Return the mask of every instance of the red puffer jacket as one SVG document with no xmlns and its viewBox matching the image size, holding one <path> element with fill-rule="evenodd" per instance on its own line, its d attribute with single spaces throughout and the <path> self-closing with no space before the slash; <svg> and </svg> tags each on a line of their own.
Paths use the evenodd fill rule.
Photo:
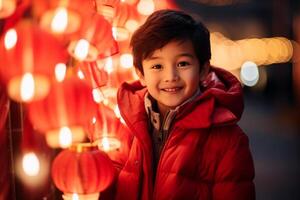
<svg viewBox="0 0 300 200">
<path fill-rule="evenodd" d="M 202 94 L 193 101 L 183 106 L 176 117 L 168 138 L 162 151 L 158 165 L 155 183 L 153 183 L 152 156 L 152 147 L 150 135 L 148 131 L 148 120 L 144 104 L 144 97 L 146 90 L 138 82 L 123 84 L 118 93 L 118 102 L 121 114 L 131 133 L 121 133 L 123 138 L 122 149 L 118 153 L 110 157 L 117 162 L 119 167 L 119 175 L 116 181 L 114 193 L 116 199 L 129 200 L 140 199 L 147 200 L 154 199 L 158 200 L 185 199 L 191 200 L 195 199 L 208 200 L 255 200 L 255 190 L 253 182 L 254 174 L 253 160 L 250 151 L 247 137 L 236 123 L 240 119 L 243 108 L 243 103 L 241 87 L 237 79 L 223 69 L 213 68 L 205 81 L 200 84 Z"/>
</svg>

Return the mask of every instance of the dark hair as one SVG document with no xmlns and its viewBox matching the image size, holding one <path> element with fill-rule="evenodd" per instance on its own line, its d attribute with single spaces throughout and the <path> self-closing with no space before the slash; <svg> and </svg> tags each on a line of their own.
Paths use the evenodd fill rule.
<svg viewBox="0 0 300 200">
<path fill-rule="evenodd" d="M 152 55 L 154 51 L 163 47 L 167 44 L 172 41 L 183 41 L 190 40 L 192 43 L 196 54 L 201 67 L 202 65 L 211 59 L 210 37 L 208 29 L 200 22 L 196 22 L 191 16 L 181 11 L 171 10 L 166 9 L 164 10 L 159 10 L 151 14 L 143 25 L 138 28 L 133 35 L 131 39 L 130 45 L 132 49 L 134 61 L 134 65 L 143 75 L 142 61 Z M 202 69 L 200 67 L 200 72 Z"/>
</svg>

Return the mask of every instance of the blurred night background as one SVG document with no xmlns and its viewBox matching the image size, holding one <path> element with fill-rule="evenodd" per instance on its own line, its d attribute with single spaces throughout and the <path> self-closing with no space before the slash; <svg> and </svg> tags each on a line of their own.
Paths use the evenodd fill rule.
<svg viewBox="0 0 300 200">
<path fill-rule="evenodd" d="M 260 78 L 255 86 L 252 87 L 244 86 L 245 104 L 245 110 L 240 125 L 248 135 L 250 140 L 250 144 L 254 159 L 256 174 L 255 180 L 257 200 L 296 200 L 300 199 L 300 125 L 300 113 L 299 104 L 300 84 L 299 55 L 294 50 L 294 57 L 288 62 L 259 65 Z M 203 21 L 209 28 L 211 32 L 221 32 L 225 37 L 235 41 L 250 38 L 260 38 L 283 37 L 299 42 L 300 36 L 300 1 L 296 0 L 194 0 L 187 1 L 182 0 L 177 0 L 179 7 Z M 253 54 L 261 54 L 255 48 Z M 233 54 L 229 59 L 233 60 L 237 58 Z M 272 51 L 278 50 L 273 47 Z"/>
<path fill-rule="evenodd" d="M 241 120 L 239 124 L 249 137 L 250 145 L 254 161 L 256 173 L 255 180 L 257 200 L 300 200 L 300 194 L 300 74 L 300 0 L 173 0 L 169 1 L 176 7 L 190 14 L 196 19 L 201 20 L 209 29 L 211 33 L 212 51 L 212 65 L 225 68 L 237 76 L 244 85 L 245 109 Z M 16 146 L 20 143 L 21 127 L 10 127 L 21 122 L 16 120 L 22 111 L 22 106 L 12 102 L 10 108 L 9 117 L 10 123 L 6 123 L 6 128 L 18 131 L 8 131 L 11 135 L 5 137 L 0 145 L 1 149 L 9 148 L 8 153 L 2 151 L 0 155 L 2 161 L 6 159 L 11 164 L 0 166 L 0 169 L 11 169 L 10 176 L 0 171 L 0 200 L 6 200 L 4 192 L 8 190 L 10 194 L 9 199 L 53 199 L 57 192 L 51 181 L 45 184 L 45 188 L 28 190 L 24 189 L 19 179 L 12 178 L 15 174 L 15 170 L 12 164 L 15 156 L 11 156 L 20 150 Z M 242 65 L 251 75 L 250 80 L 242 76 Z M 12 134 L 19 134 L 20 138 L 13 138 Z M 31 194 L 32 198 L 24 197 L 25 194 Z M 4 21 L 0 21 L 0 25 L 3 29 Z M 3 185 L 10 178 L 9 184 Z M 58 152 L 52 152 L 52 156 Z M 158 0 L 154 2 L 162 2 Z"/>
</svg>

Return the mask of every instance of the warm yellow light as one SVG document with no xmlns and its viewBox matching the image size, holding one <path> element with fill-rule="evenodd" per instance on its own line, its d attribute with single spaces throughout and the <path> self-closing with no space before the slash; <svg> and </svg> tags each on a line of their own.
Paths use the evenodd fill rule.
<svg viewBox="0 0 300 200">
<path fill-rule="evenodd" d="M 80 70 L 77 71 L 77 77 L 78 75 L 79 79 L 84 79 L 84 75 L 82 71 Z"/>
<path fill-rule="evenodd" d="M 132 54 L 122 54 L 120 57 L 120 66 L 124 68 L 129 68 L 133 67 L 133 58 Z"/>
<path fill-rule="evenodd" d="M 92 123 L 95 124 L 97 120 L 96 121 L 96 117 L 93 117 L 92 119 Z"/>
<path fill-rule="evenodd" d="M 72 200 L 79 200 L 79 197 L 77 193 L 74 193 L 72 196 Z"/>
<path fill-rule="evenodd" d="M 62 82 L 64 79 L 66 74 L 66 70 L 67 66 L 63 63 L 58 63 L 55 67 L 55 77 L 58 82 Z"/>
<path fill-rule="evenodd" d="M 243 83 L 248 86 L 253 86 L 258 82 L 259 78 L 259 73 L 257 65 L 253 62 L 249 61 L 245 61 L 247 62 L 243 63 L 242 68 L 241 66 L 240 76 Z"/>
<path fill-rule="evenodd" d="M 51 30 L 54 32 L 58 33 L 62 33 L 66 30 L 68 23 L 68 13 L 65 7 L 60 7 L 56 9 L 54 16 L 51 22 Z"/>
<path fill-rule="evenodd" d="M 140 0 L 137 6 L 137 9 L 140 14 L 145 15 L 149 15 L 154 12 L 155 8 L 155 6 L 153 0 Z"/>
<path fill-rule="evenodd" d="M 99 193 L 93 193 L 85 194 L 69 193 L 65 193 L 62 195 L 63 199 L 64 200 L 98 200 L 99 198 Z"/>
<path fill-rule="evenodd" d="M 77 43 L 75 47 L 75 52 L 74 50 L 75 57 L 81 61 L 87 58 L 89 49 L 89 43 L 88 41 L 84 39 L 80 39 Z"/>
<path fill-rule="evenodd" d="M 26 101 L 30 101 L 33 98 L 35 89 L 33 76 L 32 75 L 31 73 L 25 73 L 22 78 L 20 83 L 21 85 L 20 89 L 21 99 L 26 102 Z"/>
<path fill-rule="evenodd" d="M 287 62 L 291 60 L 293 53 L 293 47 L 292 43 L 289 39 L 282 37 L 278 37 L 277 40 L 279 41 L 281 48 L 281 60 L 279 61 L 283 62 Z"/>
<path fill-rule="evenodd" d="M 40 162 L 38 158 L 35 153 L 31 152 L 24 155 L 22 161 L 22 166 L 24 171 L 26 175 L 31 176 L 37 176 L 39 174 L 40 168 Z"/>
<path fill-rule="evenodd" d="M 118 105 L 117 104 L 114 108 L 114 112 L 117 118 L 119 118 L 120 122 L 124 124 L 125 124 L 125 122 L 121 115 Z"/>
<path fill-rule="evenodd" d="M 113 72 L 113 61 L 111 57 L 107 58 L 104 66 L 104 70 L 109 74 Z"/>
<path fill-rule="evenodd" d="M 108 134 L 108 136 L 104 135 L 103 137 L 98 140 L 97 139 L 98 144 L 98 148 L 103 151 L 107 152 L 115 150 L 120 148 L 121 144 L 121 143 L 117 138 L 109 136 Z"/>
<path fill-rule="evenodd" d="M 102 146 L 104 151 L 109 151 L 110 150 L 110 146 L 109 141 L 107 137 L 104 137 L 102 140 Z"/>
<path fill-rule="evenodd" d="M 117 104 L 114 108 L 114 112 L 117 118 L 121 118 L 121 116 L 120 111 L 118 106 Z"/>
<path fill-rule="evenodd" d="M 0 18 L 4 18 L 9 16 L 13 14 L 16 8 L 16 0 L 0 0 Z"/>
<path fill-rule="evenodd" d="M 126 21 L 125 25 L 126 29 L 130 31 L 131 32 L 133 32 L 139 27 L 139 23 L 135 20 L 130 19 Z"/>
<path fill-rule="evenodd" d="M 115 40 L 117 40 L 118 35 L 116 27 L 112 27 L 112 35 Z"/>
<path fill-rule="evenodd" d="M 97 103 L 99 103 L 103 101 L 104 99 L 104 97 L 101 91 L 97 88 L 96 88 L 92 90 L 93 100 Z"/>
<path fill-rule="evenodd" d="M 67 127 L 62 127 L 59 132 L 59 143 L 62 148 L 66 148 L 70 146 L 72 143 L 72 134 L 71 130 Z"/>
<path fill-rule="evenodd" d="M 11 49 L 16 45 L 17 41 L 17 33 L 15 29 L 10 29 L 6 32 L 4 40 L 4 45 L 7 50 Z"/>
<path fill-rule="evenodd" d="M 124 41 L 128 39 L 130 35 L 129 31 L 126 28 L 122 27 L 113 27 L 112 29 L 112 33 L 115 40 L 120 41 Z"/>
</svg>

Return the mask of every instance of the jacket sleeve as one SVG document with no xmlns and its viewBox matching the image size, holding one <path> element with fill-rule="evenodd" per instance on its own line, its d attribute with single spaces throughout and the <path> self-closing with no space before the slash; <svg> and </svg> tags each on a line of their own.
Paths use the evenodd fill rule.
<svg viewBox="0 0 300 200">
<path fill-rule="evenodd" d="M 228 130 L 221 135 L 225 134 L 229 137 L 228 141 L 223 143 L 225 150 L 220 159 L 220 161 L 216 169 L 215 178 L 215 182 L 212 190 L 213 200 L 255 200 L 255 187 L 253 182 L 254 176 L 254 166 L 252 156 L 249 147 L 249 143 L 248 138 L 242 131 L 239 127 L 236 126 L 232 129 Z"/>
</svg>

